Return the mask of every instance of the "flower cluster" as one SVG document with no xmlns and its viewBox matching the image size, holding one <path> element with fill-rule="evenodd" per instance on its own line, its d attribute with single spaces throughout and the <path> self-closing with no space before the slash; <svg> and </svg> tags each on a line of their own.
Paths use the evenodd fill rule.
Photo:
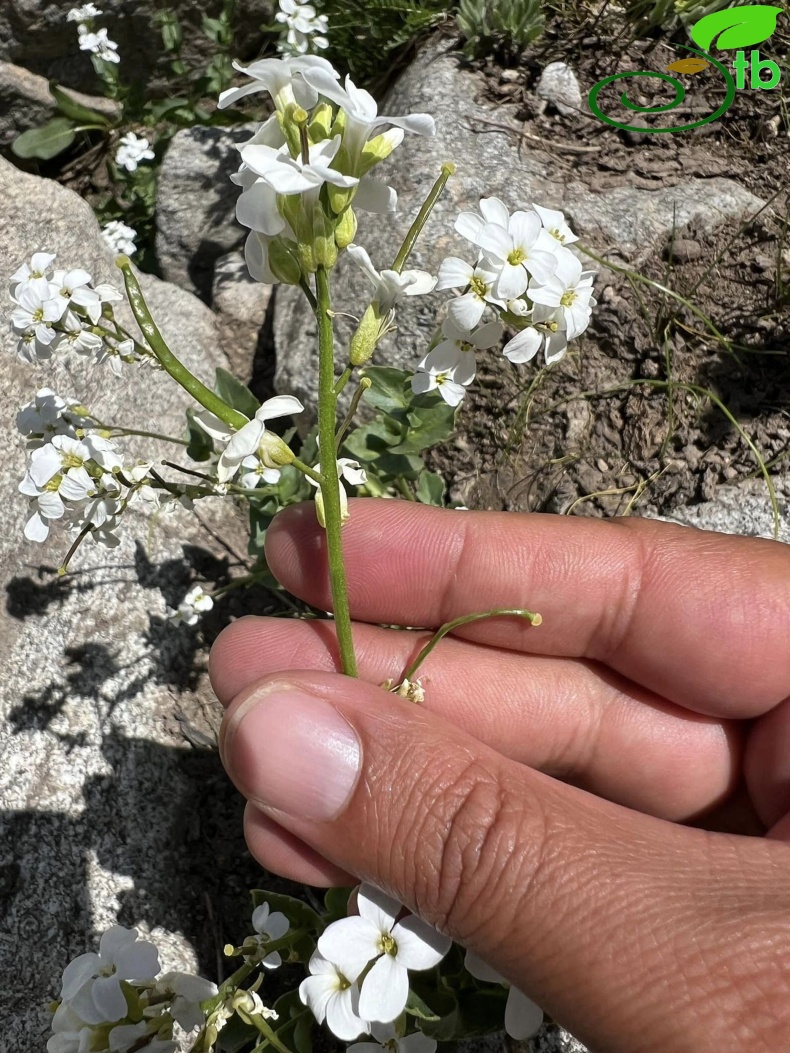
<svg viewBox="0 0 790 1053">
<path fill-rule="evenodd" d="M 426 113 L 399 117 L 380 115 L 374 98 L 347 78 L 342 86 L 337 72 L 325 58 L 308 56 L 285 59 L 265 59 L 238 69 L 251 79 L 246 85 L 223 92 L 218 105 L 225 108 L 254 93 L 266 91 L 272 96 L 275 112 L 240 149 L 242 165 L 233 179 L 242 189 L 237 205 L 237 219 L 251 231 L 244 250 L 251 275 L 260 282 L 299 284 L 313 275 L 319 266 L 333 267 L 339 253 L 352 243 L 357 229 L 354 208 L 380 213 L 394 211 L 398 198 L 393 188 L 370 172 L 400 145 L 406 131 L 427 135 L 435 134 L 434 120 Z"/>
<path fill-rule="evenodd" d="M 134 173 L 141 162 L 154 159 L 155 155 L 150 146 L 148 138 L 138 136 L 133 132 L 129 132 L 121 137 L 115 157 L 115 162 L 118 167 Z"/>
<path fill-rule="evenodd" d="M 542 348 L 547 366 L 562 359 L 569 342 L 579 337 L 587 327 L 596 302 L 592 294 L 593 273 L 584 271 L 580 260 L 568 245 L 578 240 L 559 211 L 537 206 L 510 214 L 505 204 L 495 197 L 480 201 L 480 213 L 461 213 L 454 227 L 476 249 L 475 263 L 452 256 L 441 262 L 436 290 L 460 289 L 464 291 L 450 302 L 439 341 L 421 361 L 411 384 L 416 394 L 437 389 L 447 403 L 457 407 L 476 373 L 475 352 L 498 345 L 504 331 L 503 322 L 520 331 L 504 346 L 504 355 L 512 362 L 520 364 L 532 360 Z M 483 321 L 487 309 L 499 316 L 494 321 Z"/>
<path fill-rule="evenodd" d="M 415 915 L 409 915 L 398 920 L 404 909 L 402 905 L 371 885 L 361 885 L 357 897 L 358 915 L 348 917 L 330 924 L 319 937 L 317 948 L 309 962 L 310 976 L 301 983 L 299 990 L 300 998 L 311 1010 L 320 1024 L 323 1020 L 337 1037 L 350 1041 L 376 1027 L 392 1024 L 404 1012 L 409 996 L 409 971 L 423 971 L 436 967 L 450 948 L 451 941 Z"/>
<path fill-rule="evenodd" d="M 112 304 L 123 300 L 122 294 L 109 283 L 94 284 L 90 274 L 82 268 L 54 269 L 55 253 L 37 252 L 11 276 L 11 296 L 14 306 L 11 316 L 12 327 L 18 339 L 17 354 L 23 360 L 31 362 L 49 359 L 56 353 L 73 351 L 99 362 L 108 361 L 115 374 L 120 373 L 123 362 L 134 362 L 148 356 L 145 350 L 117 326 L 113 317 Z"/>
<path fill-rule="evenodd" d="M 47 1041 L 47 1053 L 72 1053 L 88 1049 L 95 1053 L 127 1053 L 132 1050 L 144 1050 L 148 1053 L 176 1053 L 173 1031 L 175 1022 L 187 1032 L 206 1026 L 206 1015 L 200 1005 L 218 995 L 216 984 L 189 974 L 170 972 L 161 975 L 157 950 L 153 944 L 138 939 L 138 930 L 113 926 L 101 936 L 98 953 L 86 953 L 73 960 L 63 972 L 60 998 L 52 1022 L 53 1035 Z"/>
<path fill-rule="evenodd" d="M 181 602 L 176 610 L 168 610 L 168 614 L 174 622 L 178 622 L 190 627 L 196 626 L 201 615 L 213 609 L 214 602 L 211 596 L 207 594 L 201 585 L 197 584 L 191 588 Z"/>
<path fill-rule="evenodd" d="M 135 240 L 138 231 L 119 220 L 111 220 L 102 229 L 102 235 L 105 241 L 114 253 L 132 256 L 137 250 Z"/>
<path fill-rule="evenodd" d="M 109 39 L 107 29 L 102 27 L 96 27 L 95 20 L 104 13 L 92 3 L 87 3 L 79 7 L 73 8 L 69 10 L 66 17 L 68 21 L 76 22 L 80 50 L 89 51 L 105 62 L 116 64 L 120 62 L 117 43 Z"/>
<path fill-rule="evenodd" d="M 315 8 L 306 0 L 279 0 L 279 10 L 276 16 L 276 21 L 284 25 L 285 31 L 278 44 L 277 49 L 279 53 L 288 56 L 304 55 L 315 49 L 322 50 L 328 47 L 327 33 L 329 24 L 326 16 L 318 15 Z"/>
</svg>

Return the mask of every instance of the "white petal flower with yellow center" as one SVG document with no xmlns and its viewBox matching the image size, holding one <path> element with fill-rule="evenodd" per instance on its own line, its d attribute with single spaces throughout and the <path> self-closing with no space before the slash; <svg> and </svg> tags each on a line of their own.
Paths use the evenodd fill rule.
<svg viewBox="0 0 790 1053">
<path fill-rule="evenodd" d="M 363 966 L 340 968 L 321 955 L 319 951 L 314 951 L 308 963 L 310 974 L 299 986 L 299 995 L 303 1004 L 309 1007 L 319 1024 L 325 1022 L 335 1036 L 345 1041 L 351 1041 L 368 1030 L 369 1024 L 359 1016 L 359 989 L 356 981 Z"/>
<path fill-rule="evenodd" d="M 169 994 L 174 995 L 170 1010 L 172 1016 L 185 1031 L 191 1031 L 205 1025 L 205 1014 L 200 1007 L 200 1003 L 216 996 L 218 992 L 217 984 L 194 975 L 173 971 L 162 975 L 157 981 L 152 991 L 152 995 Z"/>
<path fill-rule="evenodd" d="M 114 1022 L 126 1018 L 128 1007 L 120 981 L 153 982 L 160 970 L 157 950 L 153 944 L 138 940 L 137 930 L 130 930 L 114 925 L 102 935 L 98 953 L 86 953 L 73 960 L 64 970 L 62 982 L 61 1000 L 69 1004 L 74 1013 L 89 1025 Z"/>
<path fill-rule="evenodd" d="M 360 246 L 352 244 L 347 247 L 348 254 L 369 278 L 375 289 L 373 300 L 379 304 L 380 312 L 384 314 L 391 310 L 402 296 L 412 296 L 425 295 L 433 291 L 436 285 L 437 279 L 429 273 L 423 270 L 411 269 L 399 272 L 387 268 L 380 272 L 376 270 L 366 250 Z"/>
<path fill-rule="evenodd" d="M 116 166 L 123 168 L 129 172 L 134 172 L 142 161 L 155 159 L 155 153 L 150 147 L 149 138 L 137 136 L 135 132 L 129 132 L 121 137 L 115 157 Z"/>
<path fill-rule="evenodd" d="M 55 270 L 50 286 L 50 294 L 53 303 L 58 305 L 60 312 L 59 318 L 72 306 L 82 307 L 90 320 L 94 325 L 98 323 L 102 312 L 102 303 L 100 295 L 90 287 L 92 276 L 82 268 L 76 268 L 71 270 L 59 269 Z"/>
<path fill-rule="evenodd" d="M 212 598 L 204 589 L 202 585 L 196 584 L 188 592 L 179 605 L 178 609 L 170 614 L 173 621 L 182 623 L 190 627 L 197 624 L 202 614 L 213 609 L 214 603 Z"/>
<path fill-rule="evenodd" d="M 568 340 L 572 340 L 579 336 L 588 326 L 592 308 L 595 304 L 592 285 L 594 276 L 591 272 L 584 272 L 580 260 L 569 250 L 558 248 L 556 273 L 545 282 L 531 281 L 527 296 L 535 303 L 558 310 L 562 315 Z"/>
<path fill-rule="evenodd" d="M 442 291 L 454 288 L 469 288 L 463 294 L 450 302 L 448 310 L 453 320 L 460 328 L 470 331 L 476 328 L 480 321 L 488 304 L 504 307 L 506 302 L 495 295 L 494 288 L 498 278 L 498 272 L 485 261 L 473 266 L 460 258 L 451 256 L 446 258 L 440 265 L 436 290 Z"/>
<path fill-rule="evenodd" d="M 267 943 L 283 938 L 289 930 L 290 925 L 287 917 L 281 912 L 271 912 L 269 904 L 264 902 L 253 910 L 252 919 L 252 926 L 258 936 L 259 951 L 263 951 Z M 259 962 L 263 967 L 271 969 L 277 968 L 283 963 L 279 951 L 274 951 L 265 955 Z"/>
<path fill-rule="evenodd" d="M 547 233 L 561 245 L 567 245 L 579 240 L 577 235 L 573 233 L 562 212 L 533 204 L 533 208 L 540 218 L 543 226 Z"/>
<path fill-rule="evenodd" d="M 266 421 L 302 412 L 304 407 L 294 396 L 276 396 L 262 403 L 254 418 L 235 432 L 211 413 L 203 412 L 195 415 L 195 419 L 206 432 L 219 442 L 228 440 L 218 462 L 218 479 L 222 484 L 229 481 L 235 476 L 245 458 L 256 456 L 267 468 L 280 468 L 283 462 L 279 459 L 273 460 L 283 449 L 283 440 L 266 429 Z"/>
<path fill-rule="evenodd" d="M 24 263 L 10 278 L 14 298 L 18 298 L 19 294 L 26 288 L 32 288 L 43 301 L 50 297 L 49 286 L 49 271 L 56 257 L 55 254 L 41 252 L 33 253 L 30 263 Z"/>
<path fill-rule="evenodd" d="M 318 92 L 305 81 L 304 74 L 319 70 L 331 80 L 336 80 L 340 77 L 329 61 L 318 56 L 304 55 L 296 58 L 262 59 L 245 66 L 233 62 L 234 69 L 251 78 L 251 83 L 224 91 L 219 96 L 218 105 L 220 109 L 232 106 L 250 94 L 266 91 L 272 96 L 275 108 L 283 114 L 289 105 L 295 103 L 307 110 L 311 110 L 318 102 Z"/>
<path fill-rule="evenodd" d="M 498 273 L 495 289 L 497 297 L 505 301 L 520 297 L 527 289 L 530 274 L 537 283 L 545 283 L 555 272 L 558 266 L 554 251 L 556 243 L 542 227 L 539 216 L 534 212 L 517 211 L 510 218 L 507 228 L 495 223 L 486 223 L 478 235 L 477 244 L 484 252 L 487 260 Z"/>
<path fill-rule="evenodd" d="M 360 992 L 359 1012 L 363 1019 L 373 1022 L 390 1023 L 398 1017 L 406 1005 L 409 991 L 408 970 L 422 971 L 433 968 L 441 961 L 451 946 L 451 941 L 415 915 L 409 915 L 400 921 L 396 920 L 402 911 L 402 905 L 371 885 L 363 884 L 359 890 L 357 900 L 359 915 L 342 919 L 330 925 L 318 939 L 318 951 L 345 975 L 358 975 L 372 961 L 372 966 L 363 979 Z"/>
<path fill-rule="evenodd" d="M 38 287 L 28 286 L 23 288 L 13 299 L 16 305 L 11 314 L 11 323 L 17 333 L 24 334 L 32 333 L 36 343 L 44 348 L 48 347 L 56 337 L 56 333 L 51 324 L 59 320 L 64 308 L 52 299 L 52 291 L 48 288 L 47 294 L 42 296 Z"/>
</svg>

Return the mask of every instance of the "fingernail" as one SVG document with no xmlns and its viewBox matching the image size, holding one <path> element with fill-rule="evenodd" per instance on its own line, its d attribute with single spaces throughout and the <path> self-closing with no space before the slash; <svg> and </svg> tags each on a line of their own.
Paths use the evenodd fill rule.
<svg viewBox="0 0 790 1053">
<path fill-rule="evenodd" d="M 246 699 L 228 724 L 223 743 L 223 758 L 236 783 L 254 804 L 278 809 L 298 818 L 321 821 L 334 818 L 342 809 L 351 795 L 361 766 L 361 747 L 355 731 L 332 705 L 311 694 L 278 685 Z"/>
</svg>

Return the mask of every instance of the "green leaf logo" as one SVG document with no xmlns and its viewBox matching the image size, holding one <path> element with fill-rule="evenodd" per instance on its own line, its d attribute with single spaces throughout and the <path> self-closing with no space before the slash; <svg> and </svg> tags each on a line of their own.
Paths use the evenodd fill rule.
<svg viewBox="0 0 790 1053">
<path fill-rule="evenodd" d="M 717 49 L 730 49 L 750 47 L 761 43 L 770 37 L 776 29 L 777 17 L 782 12 L 782 8 L 770 5 L 756 4 L 731 8 L 713 13 L 705 16 L 695 23 L 691 30 L 692 40 L 703 50 L 709 50 L 715 38 Z"/>
</svg>

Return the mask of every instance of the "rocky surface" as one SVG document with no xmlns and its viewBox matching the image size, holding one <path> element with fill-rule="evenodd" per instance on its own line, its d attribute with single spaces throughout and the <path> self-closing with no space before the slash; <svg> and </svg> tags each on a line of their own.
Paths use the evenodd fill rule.
<svg viewBox="0 0 790 1053">
<path fill-rule="evenodd" d="M 218 258 L 215 263 L 211 298 L 211 305 L 216 315 L 220 336 L 220 347 L 227 357 L 233 374 L 246 383 L 250 381 L 256 350 L 261 342 L 272 294 L 272 287 L 255 281 L 250 277 L 242 252 L 234 252 Z"/>
<path fill-rule="evenodd" d="M 239 169 L 240 160 L 235 144 L 251 137 L 252 131 L 248 126 L 231 129 L 209 127 L 196 127 L 179 131 L 170 143 L 159 173 L 157 204 L 157 252 L 164 278 L 209 300 L 215 260 L 243 244 L 246 232 L 234 218 L 239 189 L 228 177 Z"/>
<path fill-rule="evenodd" d="M 412 258 L 412 264 L 435 272 L 446 255 L 468 253 L 468 246 L 454 234 L 453 224 L 458 211 L 475 207 L 481 196 L 499 195 L 512 209 L 536 203 L 565 210 L 578 233 L 598 251 L 614 251 L 634 263 L 674 229 L 694 223 L 697 229 L 710 230 L 729 219 L 756 213 L 763 202 L 729 178 L 689 179 L 654 190 L 625 186 L 595 192 L 582 181 L 557 179 L 555 157 L 490 124 L 514 127 L 507 106 L 477 100 L 483 88 L 481 76 L 469 70 L 446 43 L 426 48 L 399 81 L 381 111 L 399 114 L 427 110 L 436 117 L 437 135 L 432 140 L 410 136 L 380 170 L 400 192 L 399 211 L 387 218 L 361 213 L 357 242 L 368 247 L 376 266 L 389 264 L 445 161 L 454 161 L 458 167 Z M 308 408 L 315 405 L 315 324 L 298 289 L 280 290 L 275 318 L 275 343 L 278 354 L 276 390 L 297 395 Z M 433 333 L 435 315 L 443 295 L 402 301 L 397 312 L 398 331 L 383 344 L 377 361 L 412 369 Z M 342 258 L 333 279 L 336 310 L 359 314 L 370 297 L 368 281 L 347 258 Z M 337 317 L 336 330 L 341 346 L 346 345 L 354 327 L 349 317 Z M 309 415 L 301 415 L 300 427 L 307 425 Z"/>
<path fill-rule="evenodd" d="M 0 505 L 0 553 L 5 599 L 0 624 L 3 657 L 0 693 L 0 913 L 3 921 L 0 943 L 0 1017 L 3 1021 L 3 1047 L 18 1053 L 39 1053 L 44 1049 L 49 1021 L 46 1005 L 58 993 L 60 972 L 71 958 L 94 946 L 98 933 L 116 920 L 153 933 L 169 965 L 214 970 L 218 934 L 206 916 L 207 903 L 222 915 L 221 890 L 199 875 L 199 859 L 225 783 L 215 751 L 191 749 L 177 714 L 209 729 L 217 720 L 205 681 L 200 632 L 165 623 L 166 606 L 176 606 L 193 581 L 224 580 L 229 556 L 213 539 L 219 533 L 243 551 L 244 533 L 226 504 L 204 501 L 200 511 L 207 528 L 185 512 L 131 522 L 121 547 L 110 551 L 86 545 L 74 558 L 72 575 L 58 581 L 53 572 L 69 543 L 61 533 L 43 547 L 23 540 L 26 503 L 15 491 L 26 461 L 13 423 L 17 410 L 40 385 L 78 396 L 109 422 L 181 435 L 187 397 L 159 371 L 132 371 L 118 379 L 105 367 L 88 368 L 82 360 L 35 368 L 14 358 L 15 342 L 6 325 L 10 306 L 4 294 L 0 303 L 0 352 L 3 356 L 4 394 L 0 432 L 4 500 Z M 96 280 L 119 281 L 89 206 L 55 183 L 26 175 L 0 160 L 0 238 L 4 251 L 0 283 L 5 291 L 11 272 L 36 249 L 56 251 L 61 265 L 87 267 Z M 210 384 L 215 366 L 222 365 L 216 322 L 208 309 L 188 293 L 148 276 L 142 283 L 154 313 L 174 351 Z M 237 832 L 236 860 L 244 858 L 238 815 L 219 822 Z M 155 451 L 150 440 L 138 440 L 137 453 Z"/>
<path fill-rule="evenodd" d="M 663 518 L 667 521 L 723 533 L 773 539 L 775 535 L 774 511 L 765 481 L 760 478 L 736 485 L 719 487 L 712 500 L 677 509 L 670 515 Z M 790 544 L 790 471 L 772 478 L 775 487 L 779 516 L 778 540 Z"/>
<path fill-rule="evenodd" d="M 149 92 L 166 93 L 170 58 L 164 51 L 156 14 L 166 7 L 178 16 L 184 36 L 182 54 L 189 68 L 204 67 L 217 51 L 202 27 L 203 15 L 215 17 L 222 11 L 223 0 L 171 0 L 166 6 L 155 0 L 140 0 L 132 5 L 126 0 L 103 0 L 98 5 L 104 13 L 97 24 L 107 27 L 110 38 L 119 44 L 121 75 L 125 83 L 143 84 Z M 89 56 L 77 48 L 75 23 L 66 23 L 66 14 L 72 3 L 54 3 L 50 0 L 26 0 L 0 4 L 0 59 L 21 63 L 33 71 L 67 86 L 94 92 L 98 84 Z M 262 44 L 261 24 L 272 22 L 273 0 L 237 0 L 234 17 L 235 37 L 234 53 L 241 59 L 253 58 Z"/>
<path fill-rule="evenodd" d="M 50 92 L 47 79 L 12 63 L 0 61 L 0 148 L 9 145 L 18 134 L 30 128 L 41 125 L 58 113 L 56 102 Z M 100 96 L 94 96 L 67 89 L 66 93 L 75 101 L 100 112 L 111 120 L 120 114 L 120 107 L 118 103 Z"/>
</svg>

